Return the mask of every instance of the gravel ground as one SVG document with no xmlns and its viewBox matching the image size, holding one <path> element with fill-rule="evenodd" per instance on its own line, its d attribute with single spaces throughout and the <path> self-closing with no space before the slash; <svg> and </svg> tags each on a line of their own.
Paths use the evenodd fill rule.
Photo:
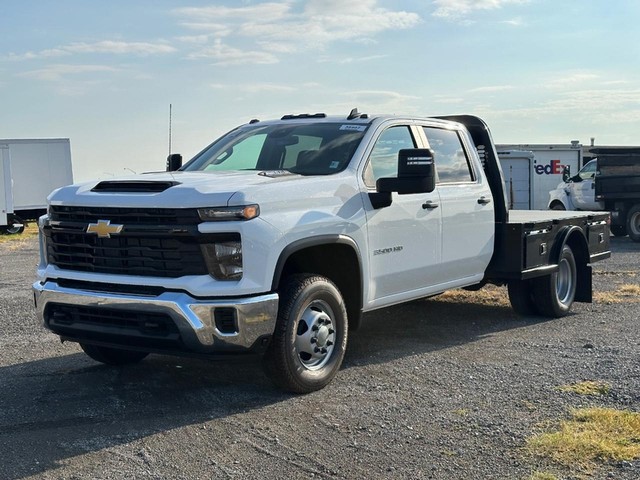
<svg viewBox="0 0 640 480">
<path fill-rule="evenodd" d="M 123 368 L 104 367 L 85 356 L 76 344 L 61 342 L 36 322 L 30 289 L 38 256 L 36 239 L 0 244 L 0 478 L 76 479 L 87 478 L 115 479 L 286 478 L 529 479 L 534 472 L 550 472 L 561 478 L 579 478 L 577 473 L 526 454 L 524 441 L 548 422 L 566 417 L 571 407 L 604 406 L 640 411 L 640 335 L 637 329 L 640 306 L 637 296 L 621 297 L 616 293 L 621 285 L 640 285 L 640 246 L 625 238 L 612 238 L 613 258 L 595 265 L 594 288 L 602 300 L 593 304 L 576 304 L 572 315 L 554 321 L 518 317 L 504 304 L 469 303 L 448 295 L 369 313 L 361 330 L 352 334 L 345 363 L 337 378 L 323 391 L 296 397 L 275 390 L 264 376 L 258 361 L 245 359 L 226 363 L 152 355 L 139 365 Z M 593 478 L 640 479 L 640 461 L 611 463 L 590 474 Z M 556 387 L 584 380 L 600 380 L 612 386 L 609 395 L 590 397 L 558 391 Z"/>
</svg>

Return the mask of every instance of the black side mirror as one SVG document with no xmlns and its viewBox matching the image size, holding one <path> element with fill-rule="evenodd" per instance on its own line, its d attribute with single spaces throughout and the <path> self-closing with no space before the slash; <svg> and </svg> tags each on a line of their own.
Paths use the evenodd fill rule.
<svg viewBox="0 0 640 480">
<path fill-rule="evenodd" d="M 398 174 L 397 178 L 382 178 L 378 179 L 376 184 L 378 192 L 395 192 L 402 194 L 429 193 L 435 189 L 435 173 L 434 154 L 431 149 L 401 149 L 398 154 Z"/>
<path fill-rule="evenodd" d="M 166 167 L 166 171 L 175 171 L 182 167 L 182 155 L 180 154 L 170 154 L 167 158 Z"/>
<path fill-rule="evenodd" d="M 562 174 L 562 179 L 566 184 L 570 179 L 570 166 L 568 165 L 564 167 Z"/>
</svg>

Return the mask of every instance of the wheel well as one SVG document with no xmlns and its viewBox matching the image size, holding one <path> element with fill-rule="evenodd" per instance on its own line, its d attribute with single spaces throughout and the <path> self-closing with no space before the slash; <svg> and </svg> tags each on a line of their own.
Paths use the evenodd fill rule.
<svg viewBox="0 0 640 480">
<path fill-rule="evenodd" d="M 352 331 L 359 325 L 362 306 L 362 276 L 360 264 L 357 254 L 353 247 L 347 244 L 334 243 L 311 246 L 297 250 L 287 257 L 280 274 L 274 281 L 274 288 L 278 288 L 282 280 L 291 275 L 298 273 L 310 273 L 325 276 L 335 283 L 343 296 L 349 320 L 349 327 Z"/>
<path fill-rule="evenodd" d="M 553 207 L 559 205 L 563 207 L 563 208 L 567 208 L 566 207 L 562 202 L 558 200 L 553 200 L 555 201 L 552 201 L 548 208 L 551 209 L 553 209 Z"/>
<path fill-rule="evenodd" d="M 572 249 L 576 263 L 577 270 L 576 301 L 591 303 L 592 299 L 592 272 L 589 264 L 590 260 L 588 244 L 583 234 L 577 230 L 568 235 L 565 244 Z"/>
</svg>

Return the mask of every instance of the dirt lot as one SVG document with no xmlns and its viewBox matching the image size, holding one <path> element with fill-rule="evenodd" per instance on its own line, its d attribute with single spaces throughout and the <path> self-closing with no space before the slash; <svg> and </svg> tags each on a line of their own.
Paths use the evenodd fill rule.
<svg viewBox="0 0 640 480">
<path fill-rule="evenodd" d="M 470 295 L 446 295 L 368 314 L 362 329 L 351 336 L 346 361 L 336 380 L 323 391 L 302 397 L 277 392 L 263 375 L 258 361 L 214 362 L 153 355 L 137 366 L 118 368 L 101 366 L 84 355 L 76 344 L 62 343 L 36 322 L 30 289 L 37 260 L 37 241 L 33 238 L 0 245 L 0 478 L 76 479 L 249 478 L 349 478 L 519 479 L 542 478 L 542 472 L 561 478 L 576 478 L 585 474 L 530 455 L 523 448 L 528 437 L 567 415 L 571 407 L 593 405 L 640 411 L 640 302 L 632 287 L 640 285 L 640 246 L 625 238 L 612 238 L 613 258 L 595 265 L 596 303 L 575 305 L 573 314 L 555 321 L 517 317 L 505 303 L 504 289 Z M 607 463 L 586 477 L 640 479 L 640 461 Z M 606 395 L 583 396 L 556 388 L 583 380 L 598 380 L 612 387 Z"/>
</svg>

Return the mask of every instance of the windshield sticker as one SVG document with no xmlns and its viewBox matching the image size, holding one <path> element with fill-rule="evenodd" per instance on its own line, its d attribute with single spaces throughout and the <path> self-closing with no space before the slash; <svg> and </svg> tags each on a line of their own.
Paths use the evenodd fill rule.
<svg viewBox="0 0 640 480">
<path fill-rule="evenodd" d="M 353 131 L 362 132 L 366 130 L 367 126 L 365 125 L 342 125 L 339 130 L 346 131 Z"/>
<path fill-rule="evenodd" d="M 330 169 L 334 169 L 338 168 L 339 164 L 339 162 L 338 161 L 335 161 L 331 162 L 329 169 L 330 167 Z"/>
<path fill-rule="evenodd" d="M 285 170 L 274 170 L 270 171 L 262 171 L 258 173 L 258 175 L 267 177 L 272 178 L 293 175 L 293 173 L 289 171 Z"/>
</svg>

